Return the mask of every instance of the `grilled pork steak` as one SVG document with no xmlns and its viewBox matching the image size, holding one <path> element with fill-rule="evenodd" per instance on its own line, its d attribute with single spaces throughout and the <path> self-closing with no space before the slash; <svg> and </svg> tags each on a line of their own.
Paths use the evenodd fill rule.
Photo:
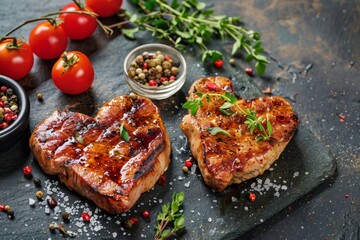
<svg viewBox="0 0 360 240">
<path fill-rule="evenodd" d="M 115 97 L 101 108 L 95 118 L 90 117 L 80 113 L 55 111 L 51 116 L 40 123 L 36 126 L 30 139 L 30 147 L 41 168 L 49 175 L 58 175 L 61 181 L 71 189 L 90 199 L 99 207 L 111 213 L 121 213 L 130 209 L 135 203 L 143 192 L 150 190 L 169 165 L 171 148 L 168 134 L 160 117 L 158 109 L 149 99 L 141 97 L 131 98 L 127 96 Z M 121 136 L 120 128 L 123 123 L 123 129 L 129 134 L 129 139 Z"/>
<path fill-rule="evenodd" d="M 242 109 L 256 110 L 256 117 L 263 117 L 262 125 L 267 128 L 266 119 L 271 123 L 273 131 L 269 140 L 257 141 L 262 132 L 256 129 L 251 133 L 248 124 L 245 123 L 247 117 L 237 111 L 235 105 L 230 108 L 234 113 L 227 115 L 220 111 L 220 107 L 226 102 L 221 97 L 211 96 L 208 102 L 203 96 L 203 103 L 195 115 L 189 113 L 182 119 L 181 128 L 189 140 L 192 153 L 197 162 L 203 177 L 207 185 L 217 191 L 222 191 L 228 186 L 235 183 L 239 183 L 262 174 L 268 169 L 279 156 L 293 136 L 297 128 L 298 123 L 298 119 L 289 103 L 283 97 L 265 97 L 247 100 L 241 99 L 237 99 L 237 105 Z M 189 99 L 199 99 L 198 93 L 225 94 L 225 92 L 233 93 L 233 86 L 230 80 L 221 76 L 198 79 L 192 86 L 189 91 Z M 228 132 L 230 134 L 222 134 L 220 133 L 212 135 L 209 130 L 218 127 Z"/>
</svg>

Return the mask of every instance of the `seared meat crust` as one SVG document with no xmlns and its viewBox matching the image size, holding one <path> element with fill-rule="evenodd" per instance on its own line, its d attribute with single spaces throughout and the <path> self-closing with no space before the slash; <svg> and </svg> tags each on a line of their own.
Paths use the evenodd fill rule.
<svg viewBox="0 0 360 240">
<path fill-rule="evenodd" d="M 208 185 L 216 191 L 223 191 L 228 186 L 235 183 L 239 183 L 262 174 L 277 160 L 284 149 L 295 133 L 298 125 L 298 119 L 291 106 L 284 98 L 275 96 L 273 97 L 265 97 L 246 100 L 239 98 L 237 104 L 243 109 L 257 110 L 257 118 L 261 116 L 271 122 L 273 128 L 273 132 L 270 140 L 260 141 L 255 141 L 260 133 L 256 129 L 252 135 L 247 124 L 245 124 L 246 117 L 238 112 L 229 116 L 223 115 L 219 110 L 220 106 L 224 103 L 224 100 L 214 97 L 208 102 L 204 100 L 196 115 L 192 116 L 190 112 L 182 119 L 181 126 L 182 130 L 189 140 L 192 153 L 197 162 L 205 182 Z M 192 86 L 189 91 L 189 98 L 198 98 L 196 92 L 207 93 L 218 93 L 223 94 L 227 92 L 233 93 L 233 86 L 230 80 L 226 78 L 218 76 L 199 79 Z M 222 134 L 211 135 L 208 128 L 220 127 L 230 133 L 231 137 L 226 136 Z M 214 83 L 219 87 L 208 89 L 207 83 Z M 266 121 L 263 122 L 265 129 L 266 127 Z"/>
<path fill-rule="evenodd" d="M 155 184 L 158 179 L 166 170 L 170 161 L 171 146 L 167 132 L 160 117 L 158 109 L 149 99 L 141 97 L 132 98 L 124 96 L 114 98 L 101 108 L 95 118 L 79 113 L 55 111 L 52 115 L 37 125 L 34 130 L 30 139 L 30 147 L 41 168 L 48 174 L 58 175 L 61 181 L 71 189 L 81 194 L 91 200 L 98 206 L 111 213 L 121 213 L 130 209 L 135 203 L 143 192 L 149 191 Z M 129 142 L 121 139 L 119 127 L 122 123 L 129 134 Z"/>
</svg>

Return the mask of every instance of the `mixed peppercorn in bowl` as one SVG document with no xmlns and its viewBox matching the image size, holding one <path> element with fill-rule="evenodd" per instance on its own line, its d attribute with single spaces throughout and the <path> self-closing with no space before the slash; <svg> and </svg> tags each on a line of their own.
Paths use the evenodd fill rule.
<svg viewBox="0 0 360 240">
<path fill-rule="evenodd" d="M 137 47 L 129 53 L 125 59 L 124 64 L 125 79 L 134 93 L 156 100 L 166 99 L 174 94 L 182 87 L 186 80 L 186 72 L 187 66 L 184 57 L 175 49 L 166 45 L 153 43 L 155 44 L 147 44 Z"/>
<path fill-rule="evenodd" d="M 22 87 L 18 83 L 11 79 L 7 77 L 0 75 L 0 152 L 8 149 L 18 141 L 22 137 L 26 130 L 28 126 L 29 121 L 30 105 L 28 97 L 26 93 Z"/>
</svg>

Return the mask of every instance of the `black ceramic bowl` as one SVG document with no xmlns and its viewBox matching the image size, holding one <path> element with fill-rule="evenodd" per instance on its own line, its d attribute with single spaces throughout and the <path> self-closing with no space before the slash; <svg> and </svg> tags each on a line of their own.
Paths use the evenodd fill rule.
<svg viewBox="0 0 360 240">
<path fill-rule="evenodd" d="M 19 113 L 17 119 L 6 128 L 1 130 L 0 131 L 0 152 L 5 151 L 9 149 L 21 139 L 24 135 L 29 124 L 30 103 L 27 95 L 23 88 L 15 81 L 5 76 L 0 75 L 0 87 L 5 86 L 13 89 L 14 93 L 18 96 L 18 101 Z"/>
</svg>

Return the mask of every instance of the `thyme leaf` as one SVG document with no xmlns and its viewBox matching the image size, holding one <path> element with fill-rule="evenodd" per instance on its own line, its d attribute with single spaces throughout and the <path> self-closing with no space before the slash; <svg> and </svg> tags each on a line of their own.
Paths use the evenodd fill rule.
<svg viewBox="0 0 360 240">
<path fill-rule="evenodd" d="M 231 134 L 227 131 L 219 127 L 213 127 L 215 128 L 210 128 L 206 129 L 210 132 L 211 135 L 222 134 L 223 134 L 228 137 L 231 137 Z"/>
<path fill-rule="evenodd" d="M 75 131 L 73 135 L 76 141 L 81 144 L 84 145 L 85 143 L 85 141 L 83 137 L 80 133 Z"/>
<path fill-rule="evenodd" d="M 183 203 L 185 196 L 184 192 L 177 193 L 175 192 L 172 197 L 172 201 L 163 205 L 161 211 L 157 216 L 157 223 L 155 227 L 156 232 L 155 237 L 156 240 L 164 240 L 169 238 L 173 236 L 178 232 L 185 227 L 185 216 L 179 213 L 179 208 Z M 173 227 L 168 226 L 172 222 Z"/>
<path fill-rule="evenodd" d="M 120 135 L 122 139 L 126 142 L 128 142 L 130 138 L 128 133 L 124 126 L 124 121 L 119 128 Z"/>
<path fill-rule="evenodd" d="M 196 95 L 200 98 L 193 99 L 189 99 L 182 107 L 189 110 L 192 115 L 196 115 L 197 112 L 202 105 L 202 99 L 205 98 L 209 102 L 211 101 L 211 97 L 216 97 L 226 101 L 219 107 L 219 111 L 223 114 L 228 116 L 235 113 L 234 109 L 247 117 L 244 122 L 248 127 L 251 134 L 256 130 L 260 131 L 261 133 L 256 139 L 257 142 L 263 140 L 269 140 L 273 132 L 272 126 L 269 120 L 265 119 L 262 117 L 257 117 L 257 111 L 250 109 L 243 109 L 237 104 L 237 100 L 236 96 L 226 91 L 225 94 L 211 93 L 206 93 L 206 94 L 197 91 Z M 220 133 L 224 134 L 229 137 L 231 136 L 229 132 L 218 127 L 217 127 L 207 129 L 213 135 Z M 263 124 L 264 120 L 266 123 L 266 130 Z"/>
<path fill-rule="evenodd" d="M 155 38 L 167 40 L 179 50 L 184 50 L 186 45 L 196 45 L 202 50 L 202 62 L 208 61 L 213 62 L 223 58 L 223 54 L 219 51 L 208 48 L 208 44 L 215 38 L 220 38 L 223 42 L 228 39 L 232 39 L 233 43 L 231 54 L 233 55 L 240 50 L 244 53 L 246 61 L 256 61 L 255 67 L 258 73 L 261 77 L 265 72 L 266 66 L 269 62 L 266 57 L 261 54 L 264 52 L 259 33 L 241 26 L 239 17 L 230 17 L 223 15 L 214 15 L 214 10 L 210 8 L 203 2 L 196 0 L 182 0 L 184 1 L 173 0 L 170 4 L 164 0 L 130 0 L 130 2 L 136 5 L 141 12 L 135 15 L 125 11 L 126 20 L 106 27 L 112 28 L 117 27 L 122 31 L 124 35 L 130 38 L 134 38 L 136 33 L 140 31 L 150 31 Z"/>
</svg>

